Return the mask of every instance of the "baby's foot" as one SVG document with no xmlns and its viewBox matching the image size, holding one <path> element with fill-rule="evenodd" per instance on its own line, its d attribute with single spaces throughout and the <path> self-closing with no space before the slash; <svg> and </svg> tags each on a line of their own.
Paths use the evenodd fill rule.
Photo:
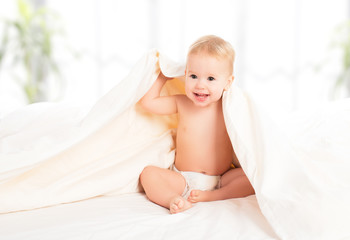
<svg viewBox="0 0 350 240">
<path fill-rule="evenodd" d="M 180 196 L 176 196 L 178 197 L 173 198 L 171 202 L 170 203 L 170 208 L 169 206 L 170 213 L 174 214 L 177 213 L 184 211 L 192 207 L 192 204 L 188 201 L 182 197 Z"/>
<path fill-rule="evenodd" d="M 208 196 L 210 192 L 209 191 L 193 190 L 192 190 L 189 197 L 188 196 L 188 201 L 192 203 L 200 202 L 209 201 L 209 196 Z"/>
</svg>

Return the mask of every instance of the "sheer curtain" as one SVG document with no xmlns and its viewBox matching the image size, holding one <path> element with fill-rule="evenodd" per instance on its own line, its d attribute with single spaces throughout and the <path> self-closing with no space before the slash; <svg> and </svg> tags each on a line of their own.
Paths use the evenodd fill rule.
<svg viewBox="0 0 350 240">
<path fill-rule="evenodd" d="M 64 26 L 66 39 L 70 47 L 79 57 L 59 51 L 58 56 L 66 87 L 63 100 L 80 104 L 93 102 L 116 84 L 131 68 L 134 63 L 150 48 L 157 48 L 174 60 L 185 62 L 186 52 L 189 45 L 200 36 L 207 34 L 215 34 L 231 42 L 236 51 L 235 78 L 236 83 L 254 95 L 261 104 L 266 105 L 271 112 L 287 113 L 302 107 L 321 103 L 327 100 L 329 88 L 336 78 L 339 71 L 340 58 L 332 55 L 329 47 L 334 36 L 334 28 L 348 18 L 348 0 L 333 0 L 288 0 L 284 1 L 272 0 L 261 1 L 257 0 L 128 0 L 87 0 L 65 1 L 46 0 L 45 4 L 59 14 Z M 0 82 L 10 81 L 1 75 Z M 321 71 L 315 71 L 316 66 L 321 66 Z"/>
</svg>

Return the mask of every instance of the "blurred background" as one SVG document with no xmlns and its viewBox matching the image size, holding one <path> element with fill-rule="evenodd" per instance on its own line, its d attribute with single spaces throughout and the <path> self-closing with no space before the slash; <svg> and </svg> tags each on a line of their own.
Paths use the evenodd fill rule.
<svg viewBox="0 0 350 240">
<path fill-rule="evenodd" d="M 235 75 L 235 83 L 250 93 L 261 104 L 273 114 L 283 114 L 296 110 L 322 104 L 330 100 L 342 98 L 349 96 L 350 82 L 350 26 L 348 22 L 350 15 L 350 0 L 264 0 L 124 0 L 0 0 L 0 118 L 12 111 L 31 103 L 43 101 L 55 101 L 78 105 L 92 104 L 128 74 L 132 67 L 149 49 L 156 48 L 173 60 L 185 63 L 187 50 L 191 43 L 202 35 L 215 34 L 230 42 L 236 50 Z"/>
</svg>

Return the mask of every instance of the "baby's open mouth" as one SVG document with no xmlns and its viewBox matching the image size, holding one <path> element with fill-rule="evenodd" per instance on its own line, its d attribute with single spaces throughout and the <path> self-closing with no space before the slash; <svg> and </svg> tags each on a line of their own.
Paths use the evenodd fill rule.
<svg viewBox="0 0 350 240">
<path fill-rule="evenodd" d="M 202 102 L 206 101 L 207 97 L 208 99 L 209 94 L 197 93 L 194 92 L 195 98 L 197 101 Z"/>
<path fill-rule="evenodd" d="M 207 97 L 210 95 L 208 94 L 195 93 L 194 92 L 195 96 L 200 97 Z"/>
</svg>

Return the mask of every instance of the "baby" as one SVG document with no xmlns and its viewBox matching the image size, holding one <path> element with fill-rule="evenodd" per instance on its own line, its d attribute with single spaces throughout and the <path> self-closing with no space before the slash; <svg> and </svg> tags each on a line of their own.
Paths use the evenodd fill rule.
<svg viewBox="0 0 350 240">
<path fill-rule="evenodd" d="M 214 36 L 204 36 L 196 41 L 189 49 L 185 73 L 185 95 L 160 96 L 161 89 L 169 78 L 160 73 L 153 86 L 140 101 L 141 105 L 150 112 L 157 114 L 171 114 L 178 113 L 178 125 L 176 141 L 176 153 L 175 162 L 171 169 L 164 169 L 153 166 L 147 166 L 140 175 L 140 181 L 148 198 L 157 204 L 169 209 L 171 213 L 177 213 L 189 209 L 193 203 L 204 201 L 224 200 L 225 199 L 243 197 L 254 194 L 254 190 L 245 174 L 241 168 L 229 138 L 224 121 L 222 106 L 222 93 L 229 88 L 233 81 L 233 65 L 235 53 L 231 45 L 221 38 Z"/>
</svg>

